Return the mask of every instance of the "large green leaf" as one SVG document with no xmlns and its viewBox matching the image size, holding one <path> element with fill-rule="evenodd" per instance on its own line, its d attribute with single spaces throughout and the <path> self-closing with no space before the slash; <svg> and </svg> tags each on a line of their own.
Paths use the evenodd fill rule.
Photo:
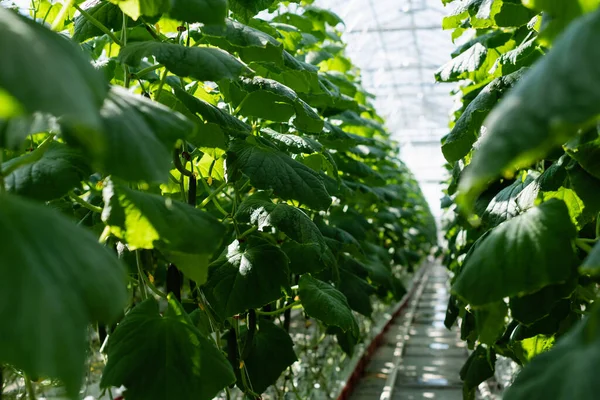
<svg viewBox="0 0 600 400">
<path fill-rule="evenodd" d="M 202 29 L 203 34 L 206 35 L 206 39 L 209 43 L 222 48 L 228 51 L 237 52 L 242 59 L 247 62 L 257 61 L 270 62 L 281 64 L 283 63 L 283 55 L 282 57 L 283 46 L 277 39 L 264 32 L 233 20 L 227 19 L 225 27 L 215 26 L 207 26 Z"/>
<path fill-rule="evenodd" d="M 577 285 L 577 280 L 573 277 L 563 284 L 551 285 L 545 287 L 535 293 L 519 297 L 511 297 L 510 302 L 511 316 L 516 320 L 524 324 L 528 325 L 540 320 L 549 315 L 556 303 L 562 299 L 568 298 L 575 289 Z"/>
<path fill-rule="evenodd" d="M 6 119 L 0 118 L 0 147 L 12 150 L 19 149 L 23 144 L 24 139 L 31 135 L 43 132 L 58 132 L 60 128 L 55 117 L 36 112 L 32 114 Z"/>
<path fill-rule="evenodd" d="M 47 201 L 61 197 L 65 195 L 91 173 L 90 167 L 81 152 L 60 143 L 52 142 L 42 154 L 40 159 L 32 163 L 24 165 L 5 177 L 6 191 L 43 201 Z M 28 154 L 20 157 L 32 156 Z"/>
<path fill-rule="evenodd" d="M 224 79 L 234 79 L 241 75 L 252 72 L 244 63 L 225 51 L 217 48 L 205 47 L 187 47 L 182 45 L 162 42 L 139 42 L 127 45 L 120 52 L 119 57 L 122 62 L 136 67 L 144 57 L 153 56 L 157 62 L 163 64 L 172 73 L 182 77 L 191 77 L 203 81 L 218 81 Z"/>
<path fill-rule="evenodd" d="M 479 69 L 483 64 L 487 57 L 488 50 L 480 43 L 476 43 L 471 47 L 458 56 L 441 67 L 435 74 L 437 80 L 445 82 L 457 81 L 465 78 L 467 73 L 473 72 Z"/>
<path fill-rule="evenodd" d="M 228 173 L 239 170 L 249 177 L 253 186 L 260 189 L 272 189 L 276 195 L 284 199 L 293 199 L 314 209 L 321 210 L 327 209 L 331 203 L 331 198 L 324 186 L 323 180 L 315 171 L 293 159 L 286 154 L 278 150 L 259 143 L 252 137 L 247 140 L 238 140 L 233 142 L 230 147 L 227 160 Z"/>
<path fill-rule="evenodd" d="M 248 372 L 253 391 L 257 393 L 262 393 L 270 386 L 274 384 L 282 373 L 297 360 L 294 350 L 294 343 L 287 332 L 270 321 L 262 318 L 259 322 L 259 328 L 254 336 L 250 351 L 244 362 Z"/>
<path fill-rule="evenodd" d="M 225 387 L 235 382 L 235 375 L 229 363 L 220 350 L 196 328 L 183 308 L 174 298 L 170 298 L 166 312 L 161 317 L 158 304 L 153 298 L 137 305 L 125 318 L 111 335 L 107 346 L 108 362 L 102 375 L 101 387 L 126 386 L 128 399 L 150 400 L 154 399 L 209 400 Z"/>
<path fill-rule="evenodd" d="M 510 400 L 541 400 L 545 399 L 568 400 L 574 399 L 589 400 L 595 399 L 600 388 L 600 382 L 595 376 L 596 367 L 600 361 L 600 339 L 598 310 L 596 309 L 590 317 L 581 322 L 570 332 L 561 338 L 551 350 L 535 357 L 517 376 L 513 383 L 506 391 L 503 398 Z"/>
<path fill-rule="evenodd" d="M 164 182 L 168 180 L 174 145 L 180 139 L 187 139 L 194 135 L 194 124 L 182 115 L 173 111 L 167 107 L 138 95 L 133 94 L 122 88 L 115 86 L 111 90 L 101 110 L 102 120 L 105 132 L 104 136 L 106 144 L 105 150 L 100 152 L 82 137 L 83 132 L 76 132 L 72 130 L 65 130 L 66 137 L 73 140 L 82 145 L 102 170 L 109 174 L 131 181 Z"/>
<path fill-rule="evenodd" d="M 38 111 L 62 117 L 65 121 L 78 126 L 96 129 L 100 128 L 100 120 L 98 111 L 108 90 L 108 86 L 101 71 L 95 70 L 80 50 L 67 39 L 32 21 L 0 6 L 0 53 L 5 60 L 9 60 L 13 68 L 0 68 L 0 91 L 4 90 L 21 104 L 25 110 L 31 113 Z M 101 145 L 101 137 L 96 131 L 88 130 L 89 140 Z M 6 105 L 2 103 L 0 110 Z"/>
<path fill-rule="evenodd" d="M 463 393 L 472 391 L 479 386 L 479 384 L 494 376 L 496 357 L 495 352 L 491 349 L 487 349 L 480 344 L 470 355 L 460 371 L 460 377 L 463 381 L 464 387 L 464 391 Z M 463 395 L 463 398 L 470 398 L 467 396 Z"/>
<path fill-rule="evenodd" d="M 587 274 L 593 276 L 600 276 L 600 241 L 594 245 L 592 249 L 579 269 L 582 274 Z"/>
<path fill-rule="evenodd" d="M 512 184 L 503 189 L 495 195 L 487 206 L 482 215 L 482 219 L 487 226 L 494 227 L 505 221 L 510 219 L 525 211 L 521 209 L 521 205 L 529 204 L 533 205 L 535 198 L 525 199 L 521 194 L 534 180 L 534 176 L 529 174 L 523 179 L 518 179 Z"/>
<path fill-rule="evenodd" d="M 83 3 L 80 7 L 104 26 L 115 31 L 121 31 L 123 24 L 123 14 L 120 8 L 116 5 L 107 1 L 99 0 L 93 0 Z M 105 34 L 98 28 L 86 17 L 80 14 L 74 20 L 74 32 L 72 38 L 78 42 L 82 42 L 90 38 Z M 129 18 L 128 26 L 136 25 Z"/>
<path fill-rule="evenodd" d="M 208 25 L 223 25 L 225 22 L 225 18 L 227 15 L 227 0 L 171 0 L 171 8 L 169 12 L 170 17 L 177 20 L 191 23 L 194 22 L 199 22 Z"/>
<path fill-rule="evenodd" d="M 126 242 L 131 249 L 159 249 L 186 274 L 200 284 L 205 281 L 209 257 L 217 250 L 225 233 L 225 226 L 213 216 L 190 205 L 157 195 L 133 190 L 109 180 L 103 189 L 104 209 L 102 213 L 102 219 L 110 228 L 111 233 Z"/>
<path fill-rule="evenodd" d="M 446 138 L 442 146 L 442 151 L 445 157 L 448 162 L 455 162 L 467 155 L 471 150 L 472 146 L 478 138 L 480 129 L 483 122 L 486 117 L 492 109 L 502 97 L 506 91 L 510 89 L 518 80 L 522 76 L 522 71 L 518 71 L 512 74 L 498 78 L 487 85 L 469 104 L 458 120 L 450 133 Z"/>
<path fill-rule="evenodd" d="M 561 283 L 569 279 L 575 261 L 572 242 L 576 235 L 576 231 L 570 219 L 566 205 L 561 200 L 551 199 L 543 204 L 507 221 L 490 231 L 468 257 L 452 288 L 452 292 L 473 306 L 480 306 L 498 301 L 504 298 L 532 293 L 537 291 L 548 285 Z"/>
<path fill-rule="evenodd" d="M 574 0 L 570 1 L 552 0 L 524 0 L 523 2 L 526 6 L 534 9 L 537 11 L 543 11 L 544 23 L 542 26 L 541 35 L 546 41 L 551 40 L 561 33 L 568 24 L 574 19 L 585 13 L 593 11 L 600 5 L 600 1 L 596 0 Z"/>
<path fill-rule="evenodd" d="M 344 332 L 350 331 L 357 335 L 359 331 L 358 325 L 345 296 L 339 291 L 329 284 L 314 278 L 306 274 L 301 276 L 299 283 L 299 295 L 305 311 L 308 315 L 321 321 L 327 325 L 340 327 Z"/>
<path fill-rule="evenodd" d="M 489 181 L 497 177 L 503 172 L 519 166 L 525 166 L 544 156 L 553 148 L 564 143 L 567 139 L 576 133 L 578 128 L 587 123 L 600 112 L 600 74 L 596 68 L 600 55 L 600 50 L 596 44 L 600 39 L 600 10 L 577 20 L 557 42 L 551 52 L 539 63 L 524 75 L 514 89 L 490 115 L 486 121 L 487 132 L 473 158 L 472 162 L 463 174 L 460 185 L 462 196 L 468 204 L 483 190 Z"/>
<path fill-rule="evenodd" d="M 24 370 L 30 376 L 45 376 L 62 379 L 71 398 L 77 398 L 84 373 L 84 364 L 88 348 L 86 341 L 88 323 L 95 321 L 112 322 L 121 312 L 127 300 L 126 279 L 124 271 L 115 254 L 100 245 L 93 235 L 52 210 L 19 197 L 0 194 L 0 305 L 0 318 L 4 321 L 0 325 L 0 361 Z"/>
<path fill-rule="evenodd" d="M 290 88 L 274 80 L 259 77 L 251 78 L 243 78 L 239 81 L 240 89 L 240 93 L 232 97 L 233 105 L 239 109 L 239 113 L 243 115 L 257 117 L 279 122 L 287 122 L 295 115 L 293 123 L 300 130 L 312 133 L 321 133 L 324 127 L 324 123 L 320 116 Z"/>
<path fill-rule="evenodd" d="M 250 19 L 261 11 L 270 7 L 276 0 L 230 0 L 229 5 L 233 13 L 245 20 Z"/>
<path fill-rule="evenodd" d="M 141 16 L 153 17 L 168 11 L 171 5 L 171 0 L 108 0 L 120 7 L 123 12 L 134 20 L 136 20 Z"/>
<path fill-rule="evenodd" d="M 289 290 L 288 267 L 288 260 L 285 254 L 278 247 L 256 238 L 251 237 L 247 242 L 241 243 L 236 240 L 228 246 L 224 254 L 210 265 L 208 280 L 204 287 L 204 291 L 212 307 L 223 318 L 230 317 L 251 308 L 259 308 L 282 297 L 282 289 Z"/>
<path fill-rule="evenodd" d="M 370 317 L 373 311 L 371 303 L 370 296 L 376 292 L 375 288 L 369 284 L 363 279 L 352 272 L 345 269 L 340 269 L 339 273 L 340 279 L 339 290 L 346 296 L 349 306 L 354 310 L 365 316 Z"/>
</svg>

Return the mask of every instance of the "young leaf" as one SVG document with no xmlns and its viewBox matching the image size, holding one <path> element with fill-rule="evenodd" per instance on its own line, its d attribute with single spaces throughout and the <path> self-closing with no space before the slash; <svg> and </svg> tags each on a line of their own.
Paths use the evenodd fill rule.
<svg viewBox="0 0 600 400">
<path fill-rule="evenodd" d="M 163 317 L 159 312 L 158 303 L 153 299 L 146 300 L 135 307 L 117 327 L 110 337 L 107 348 L 108 362 L 104 370 L 100 386 L 105 388 L 112 386 L 118 387 L 122 385 L 127 388 L 127 398 L 134 400 L 161 399 L 174 398 L 184 400 L 210 400 L 224 388 L 236 381 L 235 376 L 229 363 L 220 350 L 196 328 L 177 300 L 170 296 L 167 310 Z"/>
<path fill-rule="evenodd" d="M 286 154 L 273 148 L 260 144 L 252 138 L 245 141 L 241 140 L 233 141 L 230 147 L 227 160 L 228 174 L 238 170 L 242 172 L 250 178 L 250 182 L 257 188 L 266 190 L 272 189 L 276 195 L 284 199 L 293 199 L 314 209 L 319 210 L 327 209 L 331 203 L 331 198 L 324 186 L 323 180 L 316 172 L 293 159 Z"/>
<path fill-rule="evenodd" d="M 6 190 L 13 193 L 42 201 L 47 201 L 61 197 L 65 195 L 92 172 L 82 153 L 66 145 L 54 142 L 49 144 L 40 159 L 32 163 L 24 165 L 5 177 Z"/>
<path fill-rule="evenodd" d="M 543 204 L 505 222 L 494 229 L 483 239 L 466 260 L 452 288 L 452 292 L 473 306 L 480 306 L 499 301 L 506 297 L 533 293 L 548 285 L 564 282 L 571 276 L 571 271 L 575 261 L 572 242 L 576 236 L 576 231 L 570 219 L 566 205 L 561 200 L 551 199 Z"/>
<path fill-rule="evenodd" d="M 172 19 L 191 23 L 198 22 L 208 25 L 224 25 L 227 14 L 227 0 L 172 0 L 169 15 Z"/>
<path fill-rule="evenodd" d="M 112 234 L 126 242 L 131 249 L 159 249 L 193 279 L 198 279 L 198 285 L 205 281 L 208 257 L 217 250 L 225 233 L 225 228 L 221 222 L 211 215 L 187 204 L 153 194 L 133 190 L 108 180 L 103 190 L 103 197 L 105 204 L 102 214 L 102 219 L 110 228 Z"/>
<path fill-rule="evenodd" d="M 552 349 L 537 356 L 519 373 L 513 383 L 505 393 L 503 398 L 509 400 L 554 399 L 559 400 L 582 399 L 594 399 L 600 389 L 600 384 L 594 373 L 595 367 L 600 361 L 600 339 L 598 309 L 596 308 L 588 318 L 580 323 L 570 332 L 562 337 Z"/>
<path fill-rule="evenodd" d="M 125 14 L 129 16 L 134 20 L 137 21 L 140 16 L 145 16 L 150 17 L 157 16 L 168 11 L 171 5 L 171 0 L 108 0 L 118 5 Z"/>
<path fill-rule="evenodd" d="M 4 59 L 10 60 L 14 68 L 0 68 L 0 89 L 11 95 L 30 113 L 39 111 L 63 118 L 68 123 L 87 128 L 89 139 L 101 144 L 101 137 L 89 127 L 95 130 L 100 129 L 100 120 L 98 111 L 108 91 L 108 86 L 101 71 L 95 70 L 80 50 L 65 38 L 41 25 L 0 6 L 0 53 Z"/>
<path fill-rule="evenodd" d="M 183 77 L 191 77 L 201 81 L 218 81 L 224 79 L 234 79 L 241 75 L 252 73 L 246 65 L 230 54 L 220 49 L 207 47 L 187 47 L 182 45 L 162 42 L 139 42 L 130 44 L 123 48 L 119 55 L 119 59 L 126 64 L 137 66 L 144 57 L 153 56 L 157 62 L 163 64 L 173 74 Z"/>
<path fill-rule="evenodd" d="M 211 305 L 222 318 L 227 318 L 251 308 L 258 308 L 278 299 L 282 296 L 282 289 L 289 290 L 288 267 L 288 260 L 285 254 L 277 247 L 256 238 L 250 238 L 248 243 L 241 243 L 237 240 L 230 244 L 222 256 L 210 265 L 208 282 L 204 285 L 204 290 Z"/>
<path fill-rule="evenodd" d="M 358 325 L 345 296 L 339 291 L 332 286 L 309 275 L 306 274 L 301 276 L 299 283 L 299 295 L 304 309 L 308 315 L 321 321 L 327 325 L 336 326 L 345 332 L 350 331 L 357 335 L 359 334 L 359 329 Z"/>
<path fill-rule="evenodd" d="M 120 314 L 127 301 L 126 279 L 123 267 L 113 253 L 100 245 L 94 236 L 51 209 L 12 195 L 0 194 L 0 296 L 1 300 L 0 317 L 3 322 L 0 326 L 0 360 L 23 370 L 30 376 L 46 376 L 61 379 L 65 384 L 70 397 L 77 399 L 84 372 L 84 364 L 87 352 L 86 335 L 88 323 L 96 321 L 110 323 Z"/>
<path fill-rule="evenodd" d="M 280 375 L 290 366 L 297 361 L 297 357 L 294 351 L 294 343 L 287 332 L 273 323 L 265 319 L 259 320 L 259 328 L 253 339 L 251 350 L 244 362 L 248 372 L 254 393 L 262 393 L 270 386 L 275 384 Z"/>
<path fill-rule="evenodd" d="M 81 7 L 90 15 L 107 28 L 116 31 L 121 31 L 123 24 L 123 14 L 120 8 L 116 5 L 107 1 L 99 0 L 92 0 L 81 4 Z M 103 32 L 93 24 L 92 24 L 88 18 L 80 14 L 74 20 L 74 31 L 72 39 L 78 42 L 82 42 L 90 38 L 103 35 Z M 137 24 L 128 18 L 128 26 L 133 26 Z"/>
</svg>

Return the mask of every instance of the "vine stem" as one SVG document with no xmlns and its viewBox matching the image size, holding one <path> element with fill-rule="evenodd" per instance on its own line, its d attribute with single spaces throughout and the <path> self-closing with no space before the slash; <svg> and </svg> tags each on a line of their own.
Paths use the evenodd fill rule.
<svg viewBox="0 0 600 400">
<path fill-rule="evenodd" d="M 54 139 L 54 135 L 51 135 L 43 141 L 36 149 L 31 152 L 7 161 L 2 167 L 2 176 L 7 176 L 15 170 L 20 167 L 38 161 L 43 155 L 53 141 Z"/>
<path fill-rule="evenodd" d="M 28 375 L 25 375 L 24 377 L 25 381 L 26 389 L 28 397 L 28 400 L 36 400 L 36 397 L 34 388 L 31 380 Z"/>
<path fill-rule="evenodd" d="M 127 16 L 123 11 L 122 16 L 122 24 L 121 39 L 122 45 L 123 47 L 127 45 Z M 130 84 L 130 80 L 129 67 L 124 63 L 122 64 L 124 76 L 124 86 L 125 88 L 129 88 Z"/>
<path fill-rule="evenodd" d="M 114 43 L 120 46 L 123 44 L 121 42 L 112 31 L 99 21 L 84 10 L 77 4 L 72 4 L 82 16 L 92 24 L 108 36 L 109 36 Z"/>
<path fill-rule="evenodd" d="M 279 309 L 272 311 L 266 311 L 256 310 L 256 313 L 260 315 L 273 316 L 279 315 L 287 310 L 301 304 L 301 300 L 297 300 Z"/>
<path fill-rule="evenodd" d="M 63 6 L 58 14 L 55 18 L 51 26 L 51 30 L 55 31 L 58 27 L 64 20 L 70 8 L 74 5 L 75 1 L 76 0 L 67 0 L 63 5 Z"/>
<path fill-rule="evenodd" d="M 211 193 L 203 200 L 199 206 L 199 208 L 204 208 L 207 204 L 227 187 L 227 183 L 225 182 L 224 182 Z"/>
<path fill-rule="evenodd" d="M 138 273 L 138 280 L 141 291 L 142 297 L 143 300 L 147 300 L 148 296 L 146 289 L 145 278 L 144 273 L 142 269 L 142 264 L 141 259 L 140 250 L 136 250 L 136 262 Z"/>
<path fill-rule="evenodd" d="M 162 92 L 164 84 L 166 80 L 167 74 L 168 72 L 166 68 L 165 68 L 162 75 L 155 95 L 154 98 L 157 102 L 159 100 L 161 92 Z"/>
<path fill-rule="evenodd" d="M 156 70 L 165 66 L 161 64 L 156 64 L 142 69 L 135 73 L 135 75 L 138 79 L 146 74 Z"/>
<path fill-rule="evenodd" d="M 71 199 L 85 208 L 93 212 L 100 213 L 102 213 L 103 209 L 101 207 L 95 206 L 81 198 L 71 190 L 68 194 Z"/>
</svg>

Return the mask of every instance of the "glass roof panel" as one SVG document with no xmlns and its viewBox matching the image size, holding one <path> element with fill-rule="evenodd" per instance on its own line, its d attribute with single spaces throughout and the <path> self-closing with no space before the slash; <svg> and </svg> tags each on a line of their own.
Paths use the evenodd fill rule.
<svg viewBox="0 0 600 400">
<path fill-rule="evenodd" d="M 450 32 L 441 30 L 441 19 L 449 12 L 439 0 L 316 0 L 314 5 L 336 12 L 345 22 L 343 39 L 347 44 L 347 54 L 362 71 L 362 83 L 366 90 L 377 96 L 374 103 L 379 113 L 386 118 L 386 125 L 395 140 L 402 144 L 402 158 L 414 172 L 435 214 L 440 215 L 441 180 L 445 178 L 444 160 L 440 148 L 440 138 L 448 132 L 449 115 L 453 107 L 453 100 L 449 93 L 453 89 L 452 85 L 435 83 L 434 72 L 450 59 L 450 55 L 457 45 L 452 43 Z"/>
</svg>

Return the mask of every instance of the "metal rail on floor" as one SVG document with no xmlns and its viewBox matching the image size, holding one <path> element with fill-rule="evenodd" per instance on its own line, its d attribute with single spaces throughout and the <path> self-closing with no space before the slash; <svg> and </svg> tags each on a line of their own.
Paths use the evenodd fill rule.
<svg viewBox="0 0 600 400">
<path fill-rule="evenodd" d="M 459 371 L 468 356 L 468 352 L 457 331 L 448 331 L 443 324 L 449 292 L 447 270 L 439 265 L 427 266 L 421 278 L 415 280 L 411 291 L 393 318 L 386 324 L 386 328 L 370 346 L 357 370 L 360 374 L 350 381 L 339 399 L 350 400 L 396 400 L 424 398 L 430 398 L 442 400 L 462 400 L 462 386 L 459 376 Z"/>
</svg>

